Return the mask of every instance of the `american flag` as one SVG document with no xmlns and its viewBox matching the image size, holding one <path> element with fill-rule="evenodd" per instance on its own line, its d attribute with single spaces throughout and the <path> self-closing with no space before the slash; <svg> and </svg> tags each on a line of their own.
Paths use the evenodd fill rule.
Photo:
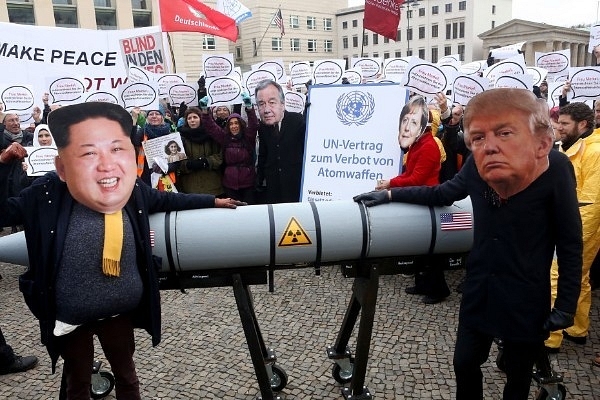
<svg viewBox="0 0 600 400">
<path fill-rule="evenodd" d="M 440 213 L 440 226 L 442 231 L 451 230 L 461 230 L 472 229 L 472 217 L 471 213 L 465 212 L 460 212 L 456 213 Z"/>
<path fill-rule="evenodd" d="M 274 16 L 274 23 L 279 27 L 281 36 L 284 36 L 285 34 L 283 17 L 282 16 L 281 9 L 278 9 Z"/>
</svg>

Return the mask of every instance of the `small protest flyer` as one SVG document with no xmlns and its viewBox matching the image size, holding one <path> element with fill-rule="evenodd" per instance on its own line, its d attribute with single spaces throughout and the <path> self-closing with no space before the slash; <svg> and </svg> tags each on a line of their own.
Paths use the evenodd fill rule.
<svg viewBox="0 0 600 400">
<path fill-rule="evenodd" d="M 187 159 L 187 155 L 186 155 L 180 134 L 179 132 L 148 140 L 142 143 L 146 158 L 146 162 L 151 169 L 153 163 L 162 164 L 161 160 L 170 163 Z"/>
<path fill-rule="evenodd" d="M 48 172 L 55 171 L 55 166 L 54 161 L 58 153 L 57 148 L 52 146 L 43 146 L 41 147 L 24 147 L 28 155 L 24 160 L 27 167 L 26 171 L 28 176 L 41 176 Z"/>
</svg>

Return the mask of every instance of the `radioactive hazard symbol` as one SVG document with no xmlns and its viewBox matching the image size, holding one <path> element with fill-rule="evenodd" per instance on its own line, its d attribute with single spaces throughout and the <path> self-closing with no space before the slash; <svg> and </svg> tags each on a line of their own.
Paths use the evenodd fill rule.
<svg viewBox="0 0 600 400">
<path fill-rule="evenodd" d="M 302 245 L 311 245 L 312 242 L 308 236 L 305 231 L 294 217 L 292 217 L 285 230 L 281 238 L 279 243 L 279 247 L 293 246 Z"/>
</svg>

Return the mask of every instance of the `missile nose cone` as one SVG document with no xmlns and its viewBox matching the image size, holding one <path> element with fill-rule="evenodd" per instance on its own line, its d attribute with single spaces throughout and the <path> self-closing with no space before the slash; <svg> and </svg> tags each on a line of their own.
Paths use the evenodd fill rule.
<svg viewBox="0 0 600 400">
<path fill-rule="evenodd" d="M 29 262 L 25 237 L 25 233 L 23 231 L 5 236 L 0 241 L 0 261 L 13 264 L 28 266 Z"/>
</svg>

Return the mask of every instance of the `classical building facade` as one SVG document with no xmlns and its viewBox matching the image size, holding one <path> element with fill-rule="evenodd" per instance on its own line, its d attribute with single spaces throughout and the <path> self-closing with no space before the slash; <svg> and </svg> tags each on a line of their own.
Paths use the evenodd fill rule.
<svg viewBox="0 0 600 400">
<path fill-rule="evenodd" d="M 593 65 L 591 55 L 588 51 L 590 34 L 589 30 L 568 28 L 517 19 L 514 19 L 495 28 L 482 33 L 479 36 L 483 43 L 482 47 L 486 56 L 493 49 L 526 41 L 522 49 L 525 58 L 526 64 L 531 66 L 535 65 L 535 52 L 542 53 L 570 49 L 571 55 L 571 66 L 576 67 Z"/>
</svg>

